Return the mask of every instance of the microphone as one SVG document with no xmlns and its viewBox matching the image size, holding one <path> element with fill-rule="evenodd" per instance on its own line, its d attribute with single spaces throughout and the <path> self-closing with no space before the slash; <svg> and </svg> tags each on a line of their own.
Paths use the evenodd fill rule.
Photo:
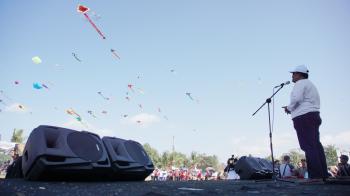
<svg viewBox="0 0 350 196">
<path fill-rule="evenodd" d="M 290 83 L 290 81 L 287 81 L 283 83 L 274 87 L 274 88 L 283 87 L 285 85 L 291 84 Z"/>
</svg>

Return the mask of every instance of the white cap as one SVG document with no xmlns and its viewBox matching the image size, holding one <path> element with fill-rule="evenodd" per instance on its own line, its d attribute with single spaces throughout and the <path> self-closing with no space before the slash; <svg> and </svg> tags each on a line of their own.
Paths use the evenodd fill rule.
<svg viewBox="0 0 350 196">
<path fill-rule="evenodd" d="M 305 65 L 300 65 L 296 66 L 292 71 L 289 72 L 292 73 L 296 72 L 308 74 L 309 72 L 309 71 Z"/>
</svg>

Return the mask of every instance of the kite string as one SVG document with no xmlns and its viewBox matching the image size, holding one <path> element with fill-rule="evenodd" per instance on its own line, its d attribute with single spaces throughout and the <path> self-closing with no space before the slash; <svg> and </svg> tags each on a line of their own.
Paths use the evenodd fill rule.
<svg viewBox="0 0 350 196">
<path fill-rule="evenodd" d="M 105 38 L 105 37 L 102 33 L 93 22 L 85 12 L 84 15 L 88 20 L 90 23 L 100 35 L 101 35 L 104 40 Z"/>
</svg>

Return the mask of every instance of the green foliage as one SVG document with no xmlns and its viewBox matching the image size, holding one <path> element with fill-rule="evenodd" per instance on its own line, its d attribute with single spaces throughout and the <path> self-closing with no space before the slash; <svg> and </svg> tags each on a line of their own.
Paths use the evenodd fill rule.
<svg viewBox="0 0 350 196">
<path fill-rule="evenodd" d="M 326 155 L 326 161 L 328 166 L 333 166 L 337 165 L 338 159 L 336 149 L 337 148 L 333 145 L 328 145 L 324 147 L 325 157 Z"/>
<path fill-rule="evenodd" d="M 220 165 L 217 156 L 213 155 L 214 156 L 208 156 L 205 154 L 200 154 L 196 152 L 191 152 L 190 156 L 187 157 L 185 154 L 178 152 L 175 151 L 170 153 L 171 152 L 166 151 L 159 155 L 157 151 L 150 146 L 150 145 L 146 143 L 146 144 L 143 145 L 145 150 L 150 157 L 153 163 L 156 167 L 165 169 L 173 166 L 176 167 L 187 167 L 187 168 L 191 167 L 195 167 L 200 168 L 203 170 L 207 167 L 212 167 L 216 169 L 218 169 Z"/>
<path fill-rule="evenodd" d="M 300 159 L 305 159 L 304 153 L 299 149 L 297 150 L 293 149 L 295 150 L 290 150 L 289 152 L 284 154 L 279 158 L 281 164 L 282 162 L 283 164 L 283 157 L 286 155 L 290 156 L 290 163 L 295 166 L 299 165 L 297 164 L 302 160 Z"/>
<path fill-rule="evenodd" d="M 301 159 L 305 159 L 305 157 L 304 153 L 300 150 L 291 150 L 289 153 L 289 155 L 291 159 L 291 163 L 295 166 L 297 166 L 300 161 L 301 163 Z"/>
<path fill-rule="evenodd" d="M 22 143 L 24 140 L 23 133 L 23 129 L 14 129 L 13 134 L 11 140 L 11 142 L 18 143 Z"/>
<path fill-rule="evenodd" d="M 328 146 L 324 146 L 324 150 L 326 158 L 327 165 L 330 166 L 334 166 L 337 164 L 338 160 L 336 149 L 337 148 L 333 145 L 326 145 Z M 297 162 L 298 164 L 302 158 L 305 158 L 303 151 L 302 152 L 299 148 L 298 150 L 292 150 L 289 152 L 285 154 L 282 155 L 279 159 L 281 162 L 282 163 L 284 155 L 289 155 L 291 159 L 291 163 L 296 166 L 297 166 Z M 271 156 L 267 157 L 265 158 L 271 160 Z"/>
<path fill-rule="evenodd" d="M 158 167 L 159 167 L 159 163 L 161 158 L 160 157 L 156 149 L 153 148 L 147 143 L 143 145 L 144 148 L 147 153 L 151 159 L 154 165 Z"/>
</svg>

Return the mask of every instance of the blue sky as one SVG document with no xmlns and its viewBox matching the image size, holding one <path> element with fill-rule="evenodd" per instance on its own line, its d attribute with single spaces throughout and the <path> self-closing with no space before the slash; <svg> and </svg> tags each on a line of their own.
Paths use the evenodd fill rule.
<svg viewBox="0 0 350 196">
<path fill-rule="evenodd" d="M 135 140 L 141 143 L 148 143 L 160 152 L 172 149 L 172 139 L 174 135 L 176 150 L 188 154 L 192 151 L 209 154 L 216 154 L 222 162 L 232 154 L 266 156 L 270 154 L 268 132 L 267 107 L 263 108 L 256 116 L 252 117 L 253 112 L 271 95 L 274 86 L 291 79 L 290 71 L 294 65 L 306 64 L 310 71 L 310 80 L 315 83 L 321 96 L 321 140 L 324 145 L 333 144 L 343 151 L 349 151 L 350 128 L 348 124 L 350 71 L 350 3 L 345 0 L 302 1 L 198 1 L 162 1 L 158 0 L 140 1 L 0 1 L 0 56 L 1 62 L 0 93 L 0 131 L 3 140 L 9 140 L 14 128 L 25 129 L 25 136 L 41 124 L 88 130 L 99 134 Z M 273 139 L 275 153 L 279 155 L 299 147 L 290 116 L 285 115 L 281 107 L 288 104 L 292 84 L 282 89 L 275 98 L 275 113 Z M 84 16 L 75 10 L 79 3 L 92 9 L 88 14 L 107 39 L 103 40 Z M 66 112 L 70 107 L 83 118 L 82 124 Z M 50 88 L 36 89 L 31 86 L 36 82 L 45 84 Z M 33 56 L 39 56 L 43 62 L 37 65 L 31 61 Z M 115 49 L 121 59 L 115 58 L 109 50 Z M 71 54 L 75 52 L 82 62 L 76 60 Z M 134 92 L 127 88 L 129 83 L 133 85 Z M 98 92 L 111 99 L 105 101 Z M 189 91 L 194 100 L 185 95 Z M 92 110 L 96 118 L 86 112 Z M 18 104 L 24 105 L 25 109 L 18 108 Z M 131 97 L 129 102 L 125 97 Z"/>
</svg>

